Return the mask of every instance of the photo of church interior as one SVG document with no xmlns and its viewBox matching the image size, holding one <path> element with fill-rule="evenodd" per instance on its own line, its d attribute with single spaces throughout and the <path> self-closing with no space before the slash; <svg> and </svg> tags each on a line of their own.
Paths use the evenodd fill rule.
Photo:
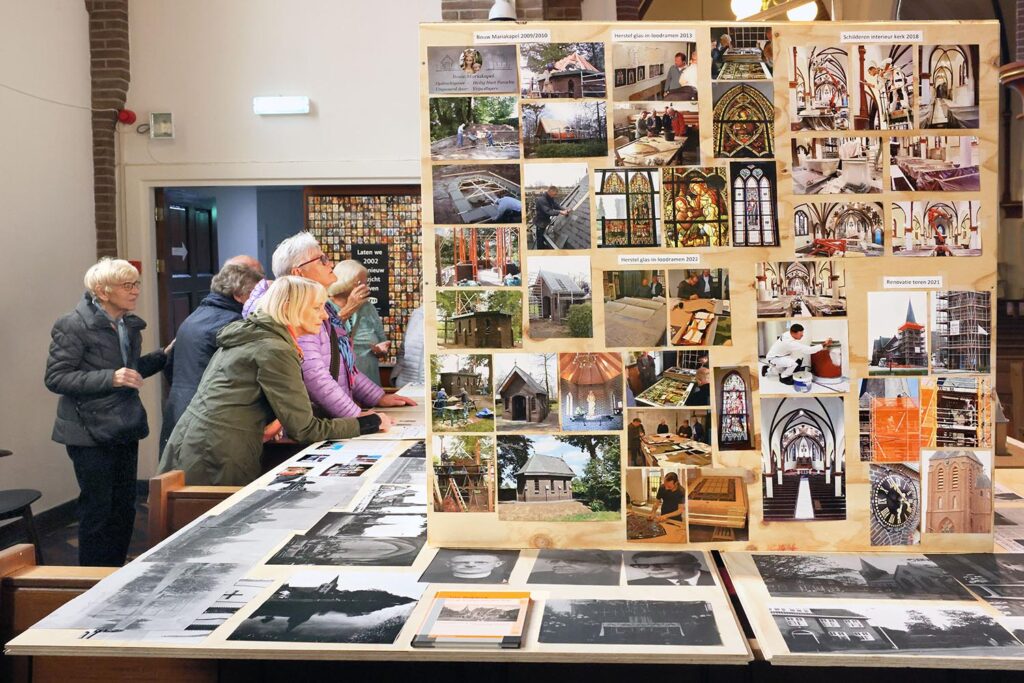
<svg viewBox="0 0 1024 683">
<path fill-rule="evenodd" d="M 925 508 L 925 532 L 945 534 L 960 533 L 990 533 L 992 529 L 992 518 L 993 496 L 991 451 L 967 450 L 941 450 L 937 451 L 925 451 L 922 456 L 924 464 L 924 488 L 927 493 Z"/>
<path fill-rule="evenodd" d="M 860 460 L 866 462 L 892 463 L 897 462 L 915 462 L 919 461 L 922 436 L 920 392 L 919 379 L 912 377 L 872 378 L 860 380 L 859 400 L 858 408 L 860 432 Z"/>
<path fill-rule="evenodd" d="M 755 447 L 751 391 L 752 385 L 749 368 L 745 366 L 719 367 L 714 369 L 714 383 L 718 409 L 718 422 L 717 437 L 719 450 L 748 450 Z"/>
<path fill-rule="evenodd" d="M 699 117 L 695 107 L 681 110 L 676 103 L 658 104 L 616 104 L 613 109 L 614 143 L 615 165 L 630 167 L 675 166 L 686 166 L 698 164 L 700 160 Z M 666 114 L 671 122 L 668 126 L 663 125 Z"/>
<path fill-rule="evenodd" d="M 861 194 L 880 193 L 882 189 L 882 140 L 876 137 L 854 137 L 850 138 L 825 137 L 796 139 L 792 141 L 792 160 L 793 190 L 795 194 Z"/>
<path fill-rule="evenodd" d="M 992 371 L 991 355 L 992 327 L 991 293 L 986 291 L 937 291 L 931 293 L 933 326 L 931 339 L 932 371 L 946 373 L 987 373 Z"/>
<path fill-rule="evenodd" d="M 933 201 L 893 202 L 892 207 L 891 241 L 894 255 L 903 256 L 981 256 L 980 202 L 974 200 L 966 201 Z"/>
<path fill-rule="evenodd" d="M 823 394 L 830 395 L 848 391 L 850 381 L 848 328 L 846 319 L 803 319 L 797 320 L 761 320 L 757 324 L 758 363 L 760 375 L 760 390 L 762 394 L 780 394 L 795 395 L 801 393 Z M 789 328 L 797 323 L 803 327 L 802 337 L 795 341 Z M 792 378 L 792 384 L 779 381 L 785 377 Z M 807 348 L 810 352 L 802 348 L 793 349 L 794 344 Z M 830 343 L 826 348 L 823 343 L 830 339 Z M 777 354 L 782 354 L 783 358 L 780 363 Z M 794 361 L 797 367 L 791 367 Z"/>
<path fill-rule="evenodd" d="M 882 256 L 884 251 L 884 224 L 882 204 L 875 202 L 828 202 L 799 204 L 794 210 L 793 219 L 794 240 L 796 257 L 801 259 L 815 257 L 867 257 Z"/>
<path fill-rule="evenodd" d="M 841 397 L 821 398 L 770 398 L 761 400 L 763 519 L 768 521 L 846 520 L 846 506 L 844 403 Z"/>
<path fill-rule="evenodd" d="M 687 539 L 687 518 L 684 499 L 682 515 L 663 520 L 653 520 L 652 516 L 660 513 L 660 500 L 656 498 L 666 473 L 673 471 L 685 487 L 686 470 L 678 465 L 667 464 L 663 467 L 627 467 L 625 478 L 625 492 L 627 504 L 626 534 L 629 541 L 644 541 L 662 543 L 685 543 Z"/>
<path fill-rule="evenodd" d="M 890 142 L 890 173 L 892 189 L 896 191 L 978 191 L 980 187 L 978 138 L 974 137 L 915 137 L 892 138 Z"/>
<path fill-rule="evenodd" d="M 713 83 L 712 90 L 714 103 L 713 114 L 713 156 L 717 158 L 770 158 L 774 156 L 774 89 L 771 81 L 736 84 L 724 83 Z"/>
<path fill-rule="evenodd" d="M 920 87 L 919 128 L 943 128 L 976 129 L 979 121 L 978 90 L 979 45 L 932 45 L 920 47 Z"/>
<path fill-rule="evenodd" d="M 923 292 L 889 292 L 868 292 L 868 347 L 870 351 L 869 375 L 922 375 L 928 372 L 927 334 L 927 294 Z"/>
<path fill-rule="evenodd" d="M 791 70 L 790 111 L 795 113 L 791 126 L 793 131 L 808 130 L 846 130 L 850 128 L 849 113 L 849 96 L 847 76 L 849 54 L 842 47 L 792 46 L 788 61 Z"/>
<path fill-rule="evenodd" d="M 909 45 L 872 44 L 857 45 L 853 50 L 854 70 L 857 79 L 856 86 L 851 89 L 851 109 L 855 130 L 907 130 L 911 128 L 914 90 L 914 47 Z"/>
<path fill-rule="evenodd" d="M 437 229 L 435 241 L 438 286 L 513 286 L 519 284 L 520 262 L 518 229 L 513 227 L 481 228 L 454 227 Z"/>
<path fill-rule="evenodd" d="M 660 210 L 658 198 L 660 187 L 660 172 L 655 170 L 596 169 L 594 173 L 598 247 L 654 247 L 660 244 L 659 226 Z"/>
<path fill-rule="evenodd" d="M 562 430 L 568 431 L 623 430 L 623 367 L 621 355 L 614 353 L 560 353 L 559 358 L 559 396 Z"/>
<path fill-rule="evenodd" d="M 994 402 L 989 379 L 970 377 L 930 377 L 921 380 L 922 412 L 921 420 L 922 448 L 990 448 L 993 442 L 994 420 Z"/>
<path fill-rule="evenodd" d="M 682 351 L 632 351 L 623 353 L 627 383 L 627 405 L 654 407 L 710 406 L 710 397 L 704 398 L 697 380 L 697 370 L 709 367 L 709 352 L 702 350 Z"/>
<path fill-rule="evenodd" d="M 612 98 L 618 102 L 646 102 L 673 101 L 677 110 L 697 112 L 696 64 L 699 59 L 694 42 L 663 41 L 659 42 L 612 42 L 612 56 L 615 69 L 615 83 Z M 674 69 L 679 54 L 683 67 Z M 690 81 L 692 73 L 693 85 L 685 84 Z M 668 80 L 670 76 L 674 76 L 673 81 Z"/>
<path fill-rule="evenodd" d="M 771 80 L 773 67 L 773 44 L 772 29 L 768 27 L 752 26 L 731 26 L 729 27 L 713 27 L 710 32 L 712 45 L 722 53 L 717 60 L 713 59 L 711 67 L 712 79 L 720 81 L 742 81 Z M 729 47 L 724 47 L 727 38 Z"/>
<path fill-rule="evenodd" d="M 729 271 L 725 268 L 696 270 L 669 270 L 667 286 L 669 313 L 669 330 L 672 346 L 700 346 L 723 345 L 728 346 L 732 344 L 732 326 Z"/>
<path fill-rule="evenodd" d="M 625 417 L 629 430 L 643 429 L 638 443 L 630 442 L 629 465 L 652 467 L 670 463 L 693 466 L 709 466 L 712 462 L 712 451 L 711 447 L 713 426 L 710 410 L 688 410 L 657 408 L 629 408 Z M 639 426 L 633 425 L 635 419 L 641 421 Z"/>
<path fill-rule="evenodd" d="M 757 311 L 758 318 L 846 316 L 847 307 L 845 270 L 840 262 L 808 260 L 791 262 L 760 262 L 756 264 Z"/>
</svg>

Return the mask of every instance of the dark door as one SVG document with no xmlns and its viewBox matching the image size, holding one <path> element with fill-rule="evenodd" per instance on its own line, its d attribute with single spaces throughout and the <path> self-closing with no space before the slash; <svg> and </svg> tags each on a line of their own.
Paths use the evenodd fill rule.
<svg viewBox="0 0 1024 683">
<path fill-rule="evenodd" d="M 168 343 L 175 336 L 179 326 L 209 292 L 211 279 L 218 269 L 217 236 L 215 202 L 212 198 L 204 198 L 192 192 L 159 188 L 155 190 L 159 309 L 161 325 L 160 334 L 162 344 Z"/>
<path fill-rule="evenodd" d="M 512 419 L 522 421 L 527 420 L 526 399 L 524 396 L 512 396 Z"/>
</svg>

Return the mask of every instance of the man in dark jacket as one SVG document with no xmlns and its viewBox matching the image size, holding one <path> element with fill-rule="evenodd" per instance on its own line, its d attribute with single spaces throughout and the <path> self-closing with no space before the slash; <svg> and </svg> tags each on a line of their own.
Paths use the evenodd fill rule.
<svg viewBox="0 0 1024 683">
<path fill-rule="evenodd" d="M 134 526 L 136 493 L 138 442 L 149 434 L 147 415 L 138 392 L 144 379 L 163 369 L 169 348 L 141 355 L 141 332 L 147 324 L 133 313 L 140 291 L 139 272 L 126 260 L 103 258 L 86 272 L 85 283 L 88 290 L 73 311 L 54 323 L 44 379 L 47 389 L 60 395 L 52 440 L 65 445 L 72 461 L 80 490 L 78 505 L 79 564 L 83 566 L 119 566 L 125 563 Z"/>
<path fill-rule="evenodd" d="M 250 267 L 229 262 L 211 280 L 211 293 L 204 298 L 200 304 L 182 323 L 177 332 L 175 346 L 165 371 L 171 383 L 171 387 L 164 409 L 160 443 L 161 453 L 173 429 L 195 394 L 203 374 L 216 348 L 216 334 L 228 324 L 242 319 L 242 308 L 253 288 L 262 277 L 261 273 Z"/>
<path fill-rule="evenodd" d="M 566 216 L 570 212 L 564 209 L 557 200 L 558 189 L 554 186 L 550 186 L 545 192 L 538 195 L 535 204 L 536 249 L 546 249 L 550 248 L 545 239 L 545 231 L 555 216 Z"/>
</svg>

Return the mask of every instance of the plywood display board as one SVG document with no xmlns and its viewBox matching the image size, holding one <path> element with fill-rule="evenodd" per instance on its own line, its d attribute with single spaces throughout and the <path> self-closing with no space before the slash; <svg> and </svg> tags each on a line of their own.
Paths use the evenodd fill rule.
<svg viewBox="0 0 1024 683">
<path fill-rule="evenodd" d="M 421 26 L 421 136 L 427 353 L 431 364 L 430 542 L 440 545 L 552 547 L 983 551 L 992 548 L 993 379 L 997 225 L 998 25 L 993 22 L 720 24 L 707 22 L 621 24 L 560 22 L 521 25 L 439 24 Z"/>
</svg>

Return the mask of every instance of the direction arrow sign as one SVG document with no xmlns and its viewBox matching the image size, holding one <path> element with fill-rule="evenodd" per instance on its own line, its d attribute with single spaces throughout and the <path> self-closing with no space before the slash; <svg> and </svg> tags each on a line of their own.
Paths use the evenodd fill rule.
<svg viewBox="0 0 1024 683">
<path fill-rule="evenodd" d="M 188 252 L 186 247 L 183 242 L 180 247 L 174 247 L 172 246 L 171 250 L 172 256 L 179 257 L 183 260 L 185 260 L 187 256 Z"/>
</svg>

